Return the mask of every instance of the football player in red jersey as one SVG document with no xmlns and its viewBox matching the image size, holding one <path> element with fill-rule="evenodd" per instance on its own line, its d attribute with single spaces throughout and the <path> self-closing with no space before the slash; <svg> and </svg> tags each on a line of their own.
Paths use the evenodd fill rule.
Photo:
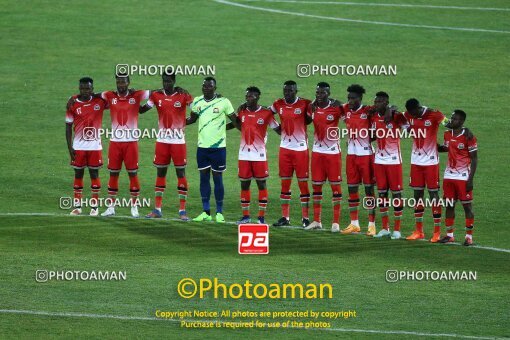
<svg viewBox="0 0 510 340">
<path fill-rule="evenodd" d="M 330 84 L 323 82 L 319 82 L 316 88 L 316 99 L 309 113 L 313 120 L 314 130 L 314 138 L 311 167 L 313 191 L 313 204 L 314 216 L 313 221 L 304 230 L 322 229 L 321 215 L 322 207 L 322 188 L 327 179 L 331 185 L 332 193 L 333 217 L 331 232 L 340 232 L 339 222 L 340 218 L 342 194 L 341 189 L 341 151 L 339 142 L 338 125 L 340 119 L 343 115 L 343 108 L 339 105 L 332 105 L 334 101 L 329 98 L 330 92 Z"/>
<path fill-rule="evenodd" d="M 67 106 L 66 115 L 66 139 L 72 166 L 75 172 L 74 181 L 74 208 L 71 212 L 71 215 L 79 215 L 82 213 L 81 204 L 84 170 L 88 166 L 91 180 L 92 201 L 91 202 L 92 208 L 90 212 L 91 216 L 98 216 L 98 202 L 101 185 L 99 175 L 99 168 L 102 167 L 102 147 L 101 140 L 93 131 L 101 128 L 103 113 L 107 106 L 103 99 L 93 97 L 93 79 L 86 77 L 79 79 L 79 95 L 72 97 L 72 104 Z M 74 126 L 74 139 L 73 136 L 73 124 Z"/>
<path fill-rule="evenodd" d="M 241 206 L 243 215 L 237 224 L 251 223 L 250 212 L 250 198 L 251 200 L 250 188 L 251 180 L 255 179 L 259 190 L 258 199 L 259 208 L 258 215 L 258 223 L 265 224 L 265 213 L 268 199 L 268 195 L 266 181 L 269 175 L 268 168 L 266 143 L 267 135 L 267 126 L 271 127 L 276 133 L 281 134 L 281 128 L 274 118 L 272 111 L 259 105 L 260 91 L 257 87 L 253 87 L 246 88 L 246 103 L 239 108 L 235 121 L 231 119 L 238 129 L 241 130 L 241 141 L 239 150 L 238 175 L 241 182 Z"/>
<path fill-rule="evenodd" d="M 406 112 L 403 114 L 409 123 L 409 130 L 413 135 L 413 141 L 411 161 L 410 184 L 414 191 L 414 198 L 417 202 L 414 208 L 415 220 L 415 230 L 411 235 L 407 237 L 407 240 L 416 240 L 425 238 L 423 230 L 424 199 L 424 189 L 427 187 L 432 204 L 432 211 L 434 223 L 434 232 L 430 242 L 439 242 L 440 238 L 441 220 L 442 209 L 439 200 L 439 159 L 437 147 L 437 134 L 440 125 L 444 125 L 447 121 L 446 117 L 440 112 L 420 105 L 417 99 L 411 98 L 406 103 Z"/>
<path fill-rule="evenodd" d="M 128 75 L 118 74 L 116 78 L 117 91 L 106 91 L 101 93 L 101 97 L 108 102 L 112 125 L 112 137 L 109 144 L 108 157 L 108 168 L 110 172 L 110 177 L 108 185 L 108 193 L 110 201 L 115 202 L 118 190 L 118 185 L 119 175 L 123 163 L 129 175 L 129 184 L 131 199 L 131 215 L 134 217 L 139 217 L 138 208 L 139 203 L 138 199 L 140 188 L 139 180 L 137 175 L 138 167 L 138 138 L 133 132 L 138 129 L 139 106 L 141 101 L 148 99 L 149 95 L 149 90 L 141 90 L 135 91 L 129 90 L 130 79 Z M 100 216 L 110 216 L 115 215 L 115 205 L 111 204 Z"/>
<path fill-rule="evenodd" d="M 311 123 L 312 119 L 307 113 L 310 104 L 309 100 L 301 98 L 297 96 L 298 88 L 295 81 L 289 80 L 284 83 L 283 88 L 283 98 L 276 100 L 270 108 L 272 112 L 280 117 L 281 129 L 281 140 L 279 152 L 279 173 L 281 180 L 281 193 L 280 197 L 281 201 L 282 217 L 272 226 L 283 226 L 290 225 L 290 216 L 291 182 L 294 172 L 296 172 L 300 193 L 300 198 L 302 209 L 302 226 L 305 227 L 309 225 L 309 206 L 310 194 L 308 186 L 309 168 L 309 159 L 307 133 L 307 125 Z"/>
<path fill-rule="evenodd" d="M 476 172 L 477 164 L 477 142 L 475 136 L 468 136 L 467 129 L 463 127 L 466 117 L 466 113 L 461 110 L 454 110 L 450 121 L 447 126 L 451 130 L 444 132 L 444 145 L 438 147 L 438 152 L 448 152 L 448 162 L 445 170 L 443 184 L 444 198 L 456 201 L 460 200 L 465 212 L 465 221 L 466 233 L 464 245 L 468 246 L 472 244 L 472 236 L 474 221 L 474 215 L 472 210 L 473 188 L 473 179 Z M 446 204 L 446 217 L 445 222 L 447 231 L 447 235 L 440 240 L 441 243 L 447 243 L 454 242 L 454 235 L 455 203 L 452 205 Z"/>
<path fill-rule="evenodd" d="M 391 239 L 401 239 L 400 229 L 402 212 L 403 208 L 401 198 L 401 193 L 403 189 L 402 170 L 402 161 L 400 143 L 400 129 L 407 129 L 408 125 L 404 115 L 389 105 L 389 95 L 385 92 L 381 91 L 376 93 L 374 101 L 372 120 L 372 126 L 377 148 L 375 152 L 374 170 L 379 198 L 382 203 L 379 207 L 382 221 L 382 228 L 375 237 L 391 237 Z M 392 234 L 389 230 L 389 219 L 388 214 L 390 202 L 394 203 L 393 207 L 394 213 L 394 229 Z M 392 191 L 392 201 L 389 200 L 389 191 Z"/>
<path fill-rule="evenodd" d="M 186 213 L 186 204 L 188 188 L 188 184 L 185 174 L 185 170 L 187 162 L 186 155 L 186 148 L 184 131 L 186 123 L 186 108 L 190 105 L 193 100 L 192 96 L 185 90 L 181 89 L 179 90 L 174 87 L 176 80 L 175 74 L 162 74 L 163 89 L 151 92 L 149 99 L 145 105 L 140 108 L 139 112 L 142 114 L 156 106 L 158 114 L 158 137 L 155 148 L 154 166 L 157 168 L 157 176 L 155 186 L 155 209 L 145 217 L 150 218 L 162 218 L 162 200 L 166 185 L 166 178 L 168 167 L 173 160 L 176 172 L 177 180 L 177 188 L 179 199 L 179 216 L 181 220 L 189 220 Z"/>
<path fill-rule="evenodd" d="M 340 231 L 343 234 L 360 233 L 360 229 L 358 217 L 359 197 L 358 191 L 359 185 L 364 184 L 366 197 L 374 200 L 374 186 L 375 182 L 373 166 L 374 156 L 371 141 L 371 124 L 370 115 L 372 108 L 362 104 L 362 100 L 365 90 L 361 85 L 353 84 L 347 88 L 348 96 L 348 104 L 343 105 L 344 113 L 343 121 L 345 121 L 349 136 L 346 163 L 346 171 L 349 195 L 350 225 Z M 366 236 L 373 236 L 376 234 L 375 217 L 375 206 L 368 210 L 369 223 Z"/>
</svg>

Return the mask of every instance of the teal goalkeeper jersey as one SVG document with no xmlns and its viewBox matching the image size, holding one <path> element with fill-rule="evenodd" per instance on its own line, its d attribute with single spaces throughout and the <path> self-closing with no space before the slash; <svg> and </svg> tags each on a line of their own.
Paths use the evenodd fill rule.
<svg viewBox="0 0 510 340">
<path fill-rule="evenodd" d="M 198 119 L 199 124 L 198 129 L 198 147 L 203 148 L 217 148 L 226 147 L 226 132 L 227 116 L 235 112 L 231 103 L 228 99 L 223 97 L 219 98 L 215 98 L 207 102 L 202 95 L 194 99 L 191 108 L 192 111 L 198 114 L 199 118 Z"/>
</svg>

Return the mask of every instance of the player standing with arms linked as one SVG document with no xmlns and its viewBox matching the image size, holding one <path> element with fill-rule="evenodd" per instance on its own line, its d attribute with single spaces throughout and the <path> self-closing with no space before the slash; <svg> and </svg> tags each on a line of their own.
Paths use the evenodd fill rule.
<svg viewBox="0 0 510 340">
<path fill-rule="evenodd" d="M 439 152 L 448 152 L 448 162 L 444 173 L 443 190 L 445 199 L 460 200 L 465 212 L 465 220 L 466 232 L 464 244 L 466 246 L 472 245 L 472 235 L 474 224 L 474 215 L 472 210 L 473 190 L 473 179 L 476 172 L 477 164 L 477 143 L 476 139 L 472 134 L 468 137 L 467 129 L 463 127 L 466 117 L 466 113 L 461 110 L 454 110 L 451 120 L 446 126 L 452 130 L 444 132 L 444 145 L 438 146 Z M 454 235 L 455 203 L 452 205 L 448 204 L 446 207 L 446 217 L 445 222 L 447 231 L 447 235 L 440 240 L 441 243 L 447 243 L 454 242 Z"/>
<path fill-rule="evenodd" d="M 99 175 L 99 168 L 103 166 L 102 155 L 102 147 L 101 138 L 94 133 L 88 136 L 88 133 L 96 131 L 102 127 L 102 123 L 103 113 L 107 105 L 104 99 L 93 97 L 93 78 L 85 77 L 79 80 L 79 95 L 71 97 L 66 112 L 66 139 L 71 161 L 71 165 L 74 169 L 75 174 L 73 187 L 74 191 L 74 208 L 71 212 L 71 215 L 79 215 L 82 213 L 81 204 L 83 185 L 84 167 L 88 167 L 91 180 L 91 188 L 92 196 L 90 216 L 98 216 L 98 202 L 101 185 Z M 73 131 L 74 124 L 74 138 L 72 137 Z"/>
<path fill-rule="evenodd" d="M 162 202 L 163 196 L 166 186 L 166 178 L 168 167 L 173 160 L 176 172 L 177 180 L 177 188 L 179 199 L 179 215 L 180 219 L 185 221 L 189 220 L 186 213 L 186 205 L 188 186 L 187 180 L 185 174 L 185 170 L 187 162 L 186 157 L 185 131 L 186 119 L 186 109 L 191 103 L 193 99 L 187 91 L 174 88 L 176 80 L 175 74 L 169 74 L 163 73 L 162 77 L 163 85 L 163 89 L 151 92 L 149 99 L 143 107 L 140 107 L 140 113 L 146 112 L 156 105 L 158 116 L 158 138 L 155 147 L 155 154 L 153 163 L 157 170 L 157 176 L 155 186 L 155 209 L 145 217 L 150 218 L 162 218 Z"/>
<path fill-rule="evenodd" d="M 211 221 L 210 202 L 211 191 L 210 178 L 211 169 L 213 174 L 214 188 L 214 192 L 216 203 L 216 222 L 224 223 L 223 208 L 224 189 L 222 173 L 226 170 L 226 130 L 234 128 L 234 124 L 226 122 L 226 118 L 235 119 L 235 112 L 230 101 L 226 98 L 220 97 L 216 94 L 216 80 L 212 77 L 207 77 L 203 80 L 202 87 L 203 96 L 196 97 L 192 103 L 190 117 L 187 118 L 187 125 L 199 122 L 198 134 L 197 162 L 200 173 L 200 191 L 202 199 L 203 211 L 200 215 L 193 219 L 193 221 Z"/>
<path fill-rule="evenodd" d="M 241 182 L 241 205 L 243 215 L 237 224 L 251 223 L 250 212 L 250 205 L 251 197 L 250 188 L 251 180 L 255 178 L 258 189 L 258 202 L 259 206 L 258 221 L 261 225 L 265 223 L 265 215 L 268 199 L 268 193 L 266 184 L 266 180 L 269 176 L 266 145 L 267 135 L 267 126 L 271 127 L 276 133 L 281 134 L 281 128 L 274 118 L 272 111 L 259 105 L 260 91 L 257 87 L 248 87 L 246 90 L 246 103 L 241 105 L 234 124 L 241 130 L 241 140 L 239 150 L 238 175 Z"/>
<path fill-rule="evenodd" d="M 281 193 L 280 198 L 281 202 L 282 216 L 273 226 L 285 226 L 290 225 L 290 216 L 291 182 L 295 170 L 300 192 L 300 198 L 302 209 L 302 226 L 306 227 L 310 224 L 309 219 L 309 206 L 310 194 L 308 186 L 309 168 L 309 159 L 307 135 L 307 125 L 312 122 L 312 118 L 307 114 L 311 100 L 304 99 L 297 96 L 298 89 L 296 82 L 289 80 L 284 83 L 283 88 L 283 94 L 284 98 L 277 99 L 270 108 L 272 112 L 280 117 L 281 129 L 281 140 L 279 152 L 279 175 L 281 179 Z"/>
</svg>

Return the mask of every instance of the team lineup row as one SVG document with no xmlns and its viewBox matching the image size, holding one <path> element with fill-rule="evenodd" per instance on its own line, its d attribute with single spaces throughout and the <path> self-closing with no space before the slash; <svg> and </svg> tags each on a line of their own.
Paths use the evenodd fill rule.
<svg viewBox="0 0 510 340">
<path fill-rule="evenodd" d="M 277 99 L 268 109 L 259 105 L 260 91 L 256 86 L 246 88 L 246 101 L 236 111 L 228 99 L 216 93 L 216 80 L 209 76 L 202 81 L 202 96 L 194 98 L 185 90 L 175 86 L 175 76 L 163 74 L 163 89 L 152 91 L 130 89 L 129 75 L 116 75 L 116 91 L 94 92 L 92 79 L 86 77 L 79 80 L 79 94 L 71 97 L 67 104 L 66 121 L 66 137 L 72 164 L 75 170 L 74 187 L 75 203 L 82 199 L 84 169 L 88 166 L 91 179 L 92 198 L 97 200 L 101 188 L 98 171 L 102 164 L 102 138 L 87 136 L 87 129 L 101 129 L 103 111 L 109 108 L 113 132 L 108 147 L 108 197 L 115 200 L 118 190 L 118 179 L 123 163 L 129 175 L 131 200 L 136 203 L 140 189 L 138 177 L 138 139 L 132 134 L 117 134 L 116 131 L 132 131 L 138 129 L 138 116 L 156 106 L 159 130 L 181 131 L 182 133 L 161 134 L 156 141 L 154 164 L 157 169 L 154 210 L 145 217 L 160 218 L 168 166 L 172 161 L 176 169 L 180 219 L 187 220 L 186 205 L 188 187 L 185 171 L 186 161 L 185 126 L 198 122 L 197 162 L 200 175 L 200 190 L 204 211 L 192 221 L 212 221 L 210 203 L 211 189 L 210 178 L 212 173 L 216 206 L 216 222 L 225 222 L 223 214 L 223 172 L 226 168 L 226 130 L 236 128 L 241 131 L 238 166 L 241 185 L 241 206 L 243 214 L 238 223 L 250 223 L 250 180 L 255 179 L 258 189 L 258 223 L 264 223 L 268 197 L 266 182 L 268 175 L 266 140 L 268 126 L 281 136 L 279 155 L 280 196 L 282 216 L 273 226 L 290 226 L 291 180 L 295 173 L 298 181 L 302 211 L 302 227 L 307 230 L 321 229 L 322 187 L 328 180 L 332 191 L 333 217 L 331 231 L 345 234 L 360 233 L 358 210 L 360 203 L 359 186 L 363 184 L 366 197 L 375 197 L 373 186 L 377 186 L 382 229 L 377 233 L 375 223 L 375 207 L 368 209 L 368 236 L 401 239 L 400 222 L 402 214 L 402 163 L 399 131 L 407 131 L 413 139 L 410 182 L 417 203 L 414 207 L 415 231 L 406 239 L 411 240 L 423 239 L 424 192 L 426 187 L 431 198 L 434 229 L 430 242 L 454 243 L 453 232 L 455 205 L 446 206 L 446 235 L 441 238 L 442 208 L 439 198 L 439 152 L 448 152 L 448 162 L 443 181 L 444 198 L 461 201 L 466 217 L 465 245 L 471 245 L 474 217 L 472 210 L 472 192 L 477 163 L 477 142 L 471 131 L 463 127 L 466 113 L 456 109 L 449 120 L 439 111 L 422 106 L 417 99 L 408 99 L 404 113 L 389 105 L 388 93 L 377 91 L 373 105 L 361 104 L 365 90 L 360 84 L 347 87 L 347 104 L 330 98 L 330 85 L 324 82 L 317 84 L 315 101 L 297 97 L 298 88 L 294 80 L 283 83 L 283 98 Z M 339 120 L 344 121 L 347 134 L 346 176 L 348 187 L 350 224 L 342 230 L 339 225 L 342 198 L 341 185 L 341 150 L 338 135 Z M 308 124 L 315 126 L 310 166 L 307 133 Z M 444 143 L 439 146 L 437 134 L 441 125 L 445 126 Z M 391 233 L 388 212 L 393 206 L 394 226 Z M 109 206 L 101 216 L 115 215 L 115 206 Z M 313 201 L 313 218 L 310 223 L 309 208 L 311 197 Z M 83 212 L 78 204 L 70 214 L 77 215 Z M 130 213 L 135 217 L 140 216 L 134 203 Z M 312 196 L 308 184 L 310 167 L 312 179 Z M 90 211 L 93 216 L 99 215 L 97 207 Z M 192 110 L 186 117 L 186 107 Z M 388 199 L 391 190 L 392 200 Z"/>
</svg>

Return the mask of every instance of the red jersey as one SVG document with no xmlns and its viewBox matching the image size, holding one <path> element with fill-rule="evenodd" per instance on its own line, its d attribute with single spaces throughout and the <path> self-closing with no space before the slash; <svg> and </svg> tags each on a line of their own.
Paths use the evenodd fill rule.
<svg viewBox="0 0 510 340">
<path fill-rule="evenodd" d="M 329 104 L 324 108 L 316 107 L 315 112 L 311 114 L 313 120 L 314 130 L 314 135 L 313 152 L 316 152 L 330 154 L 337 154 L 341 152 L 339 141 L 339 133 L 338 128 L 340 119 L 343 115 L 343 107 L 334 107 Z"/>
<path fill-rule="evenodd" d="M 375 152 L 375 164 L 401 164 L 402 162 L 400 144 L 400 129 L 403 127 L 407 127 L 407 121 L 402 113 L 396 112 L 389 123 L 386 123 L 384 119 L 384 114 L 381 116 L 378 112 L 371 117 L 373 131 L 376 138 L 377 149 Z"/>
<path fill-rule="evenodd" d="M 247 108 L 241 111 L 237 115 L 241 123 L 241 141 L 239 151 L 239 160 L 258 161 L 263 161 L 267 160 L 266 150 L 267 128 L 268 125 L 275 130 L 279 125 L 274 118 L 273 112 L 271 110 L 263 108 L 260 105 L 257 110 L 253 112 Z"/>
<path fill-rule="evenodd" d="M 92 97 L 90 100 L 82 102 L 78 98 L 78 96 L 72 96 L 76 100 L 71 107 L 66 112 L 66 123 L 73 124 L 74 126 L 74 130 L 73 149 L 78 150 L 102 150 L 101 138 L 98 136 L 97 131 L 102 128 L 102 123 L 103 113 L 107 105 L 105 101 L 99 98 Z"/>
<path fill-rule="evenodd" d="M 461 133 L 457 136 L 454 135 L 453 130 L 444 132 L 444 145 L 448 147 L 448 161 L 444 176 L 445 179 L 451 179 L 467 181 L 469 177 L 471 161 L 470 152 L 473 152 L 477 150 L 477 141 L 475 137 L 470 140 L 468 140 L 465 134 L 464 128 Z"/>
<path fill-rule="evenodd" d="M 350 109 L 348 104 L 344 104 L 343 107 L 345 114 L 342 119 L 345 121 L 347 129 L 348 137 L 347 143 L 348 147 L 347 154 L 352 155 L 364 156 L 373 154 L 370 138 L 370 134 L 371 124 L 369 112 L 370 106 L 361 105 L 358 109 L 354 110 Z"/>
<path fill-rule="evenodd" d="M 411 164 L 424 166 L 431 165 L 435 165 L 439 163 L 439 158 L 437 148 L 437 135 L 439 126 L 446 118 L 440 111 L 433 111 L 427 107 L 423 107 L 423 113 L 417 118 L 413 117 L 407 112 L 403 113 L 409 123 L 410 127 L 409 131 L 413 139 L 412 153 L 411 160 Z"/>
<path fill-rule="evenodd" d="M 309 100 L 297 97 L 294 103 L 289 104 L 282 98 L 276 100 L 270 108 L 273 112 L 279 114 L 282 130 L 280 147 L 296 151 L 308 150 L 307 131 L 305 118 L 310 102 Z"/>
<path fill-rule="evenodd" d="M 186 124 L 186 107 L 193 101 L 193 97 L 188 94 L 175 92 L 168 96 L 163 89 L 152 93 L 147 103 L 150 107 L 156 106 L 158 113 L 158 127 L 159 129 L 157 142 L 172 144 L 185 144 L 185 139 L 184 132 Z"/>
<path fill-rule="evenodd" d="M 111 141 L 120 142 L 126 142 L 137 141 L 138 134 L 133 130 L 138 130 L 138 119 L 140 102 L 147 99 L 149 95 L 149 91 L 143 90 L 139 90 L 125 96 L 118 95 L 116 91 L 106 91 L 101 94 L 102 98 L 106 100 L 110 108 L 110 112 L 112 127 L 112 134 Z"/>
</svg>

